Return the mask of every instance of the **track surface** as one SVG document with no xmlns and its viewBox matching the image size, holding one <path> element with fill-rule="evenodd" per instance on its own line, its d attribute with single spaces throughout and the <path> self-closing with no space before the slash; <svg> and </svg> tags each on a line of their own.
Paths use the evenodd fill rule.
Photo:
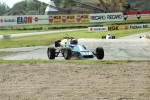
<svg viewBox="0 0 150 100">
<path fill-rule="evenodd" d="M 127 39 L 124 37 L 125 38 L 117 39 L 111 39 L 107 40 L 97 39 L 78 39 L 79 43 L 83 44 L 86 46 L 87 50 L 90 50 L 95 51 L 96 47 L 101 46 L 104 48 L 105 55 L 103 60 L 150 60 L 150 40 L 148 39 L 133 38 L 133 39 Z M 5 60 L 24 60 L 35 59 L 48 60 L 47 54 L 47 50 L 48 46 L 41 46 L 37 47 L 30 47 L 18 48 L 0 49 L 0 51 L 5 51 L 20 52 L 18 53 L 13 55 L 2 57 L 1 58 Z M 54 60 L 63 60 L 65 59 L 61 56 L 63 55 L 58 55 L 62 57 L 58 57 Z M 96 57 L 93 59 L 97 59 Z M 135 36 L 130 36 L 132 37 L 134 37 Z M 129 36 L 127 37 L 128 38 L 129 38 Z M 52 46 L 54 45 L 49 45 Z"/>
</svg>

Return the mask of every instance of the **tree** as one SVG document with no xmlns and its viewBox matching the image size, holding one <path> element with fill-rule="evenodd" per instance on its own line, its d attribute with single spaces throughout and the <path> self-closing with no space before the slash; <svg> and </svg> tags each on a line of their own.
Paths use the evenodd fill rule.
<svg viewBox="0 0 150 100">
<path fill-rule="evenodd" d="M 41 14 L 45 14 L 42 12 L 45 12 L 46 6 L 42 6 L 42 5 L 34 2 L 30 2 L 23 1 L 19 2 L 16 4 L 21 8 L 25 10 L 27 12 L 32 11 L 32 10 L 36 11 Z"/>
<path fill-rule="evenodd" d="M 7 6 L 9 5 L 7 5 L 3 2 L 2 4 L 0 1 L 0 16 L 1 16 L 7 12 L 10 8 Z"/>
</svg>

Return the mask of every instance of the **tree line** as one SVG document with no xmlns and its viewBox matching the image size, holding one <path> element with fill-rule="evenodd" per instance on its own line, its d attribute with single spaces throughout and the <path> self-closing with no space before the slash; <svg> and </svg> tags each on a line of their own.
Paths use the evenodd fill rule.
<svg viewBox="0 0 150 100">
<path fill-rule="evenodd" d="M 34 10 L 35 11 L 39 14 L 44 14 L 45 12 L 46 6 L 44 6 L 40 4 L 33 2 L 27 2 L 24 0 L 25 1 L 18 2 L 15 4 L 13 5 L 17 5 L 21 8 L 27 12 Z M 10 10 L 10 7 L 4 2 L 0 2 L 0 16 L 4 15 L 4 14 Z"/>
<path fill-rule="evenodd" d="M 18 2 L 15 4 L 13 5 L 17 5 L 21 8 L 27 12 L 34 10 L 35 11 L 39 14 L 44 14 L 45 12 L 46 6 L 43 5 L 39 3 L 32 2 L 28 2 L 24 0 L 20 2 Z M 10 8 L 5 2 L 0 2 L 0 16 L 1 16 L 7 12 Z M 64 5 L 64 7 L 68 7 L 65 5 L 67 5 L 65 1 L 66 0 L 52 0 L 55 2 L 56 6 L 59 6 Z M 68 2 L 71 6 L 75 6 L 75 4 L 72 0 L 68 0 Z M 41 1 L 43 0 L 39 0 Z"/>
<path fill-rule="evenodd" d="M 44 5 L 33 2 L 26 2 L 25 0 L 17 3 L 16 2 L 17 5 L 27 12 L 34 10 L 35 11 L 39 14 L 44 14 L 45 12 L 46 6 L 44 6 Z M 7 12 L 10 8 L 5 2 L 0 2 L 0 16 L 1 16 Z M 56 4 L 56 6 L 60 6 L 61 4 L 65 6 L 67 5 L 65 1 L 66 0 L 53 0 Z M 75 6 L 75 2 L 74 4 L 73 0 L 68 0 L 68 1 L 71 6 Z M 138 1 L 141 1 L 139 0 L 126 0 L 126 2 L 131 3 Z M 43 0 L 39 0 L 41 1 Z"/>
</svg>

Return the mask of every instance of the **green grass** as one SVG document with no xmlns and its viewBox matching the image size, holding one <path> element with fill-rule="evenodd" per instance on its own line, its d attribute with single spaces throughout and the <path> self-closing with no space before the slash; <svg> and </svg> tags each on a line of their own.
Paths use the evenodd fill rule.
<svg viewBox="0 0 150 100">
<path fill-rule="evenodd" d="M 82 31 L 69 32 L 61 33 L 50 34 L 42 35 L 32 36 L 20 37 L 12 38 L 9 40 L 0 39 L 0 48 L 10 48 L 23 47 L 40 46 L 45 46 L 53 44 L 55 40 L 59 39 L 63 39 L 61 38 L 66 34 L 67 34 L 72 37 L 77 38 L 97 38 L 99 39 L 103 36 L 101 35 L 106 35 L 108 32 L 109 31 L 104 32 L 96 32 L 90 33 L 86 30 L 82 30 Z M 117 38 L 130 35 L 144 32 L 148 32 L 150 30 L 148 29 L 136 29 L 132 30 L 122 30 L 114 31 L 110 31 L 109 32 L 111 35 L 115 35 L 116 37 Z"/>
<path fill-rule="evenodd" d="M 46 30 L 23 30 L 25 31 L 21 30 L 23 31 L 13 30 L 2 30 L 1 32 L 0 30 L 0 35 L 11 34 L 18 34 L 25 33 L 38 32 L 42 32 Z"/>
<path fill-rule="evenodd" d="M 66 63 L 70 64 L 71 62 L 71 64 L 82 65 L 90 65 L 94 66 L 107 65 L 111 64 L 126 63 L 130 63 L 134 62 L 138 63 L 142 62 L 146 62 L 150 64 L 150 61 L 149 60 L 145 61 L 139 61 L 129 60 L 131 61 L 125 60 L 112 60 L 114 61 L 110 60 L 106 61 L 100 60 L 64 60 L 66 61 L 58 60 L 6 60 L 0 59 L 0 64 L 3 63 L 27 63 L 31 65 L 37 64 L 40 63 L 59 63 L 68 64 Z"/>
</svg>

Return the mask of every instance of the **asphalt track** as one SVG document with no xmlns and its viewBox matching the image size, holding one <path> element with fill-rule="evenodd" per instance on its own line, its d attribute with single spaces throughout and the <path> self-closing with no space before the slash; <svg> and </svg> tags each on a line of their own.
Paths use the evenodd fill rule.
<svg viewBox="0 0 150 100">
<path fill-rule="evenodd" d="M 107 40 L 99 39 L 87 39 L 81 38 L 83 39 L 78 39 L 79 43 L 84 44 L 88 50 L 90 50 L 95 51 L 96 47 L 100 46 L 104 48 L 104 51 L 105 55 L 103 60 L 150 60 L 150 39 L 141 38 L 143 39 L 141 39 L 138 37 L 147 34 L 148 34 L 149 36 L 150 32 L 146 32 L 148 33 L 145 33 L 129 36 L 118 39 L 111 39 Z M 47 56 L 47 50 L 48 46 L 39 46 L 35 47 L 28 47 L 16 48 L 0 49 L 0 51 L 4 51 L 19 52 L 15 54 L 9 56 L 1 57 L 1 59 L 8 60 L 28 60 L 32 59 L 39 60 L 49 60 Z M 58 56 L 55 60 L 64 60 L 64 59 L 61 54 L 59 58 Z M 55 45 L 51 45 L 49 46 L 53 46 Z M 96 57 L 93 59 L 97 59 Z"/>
</svg>

